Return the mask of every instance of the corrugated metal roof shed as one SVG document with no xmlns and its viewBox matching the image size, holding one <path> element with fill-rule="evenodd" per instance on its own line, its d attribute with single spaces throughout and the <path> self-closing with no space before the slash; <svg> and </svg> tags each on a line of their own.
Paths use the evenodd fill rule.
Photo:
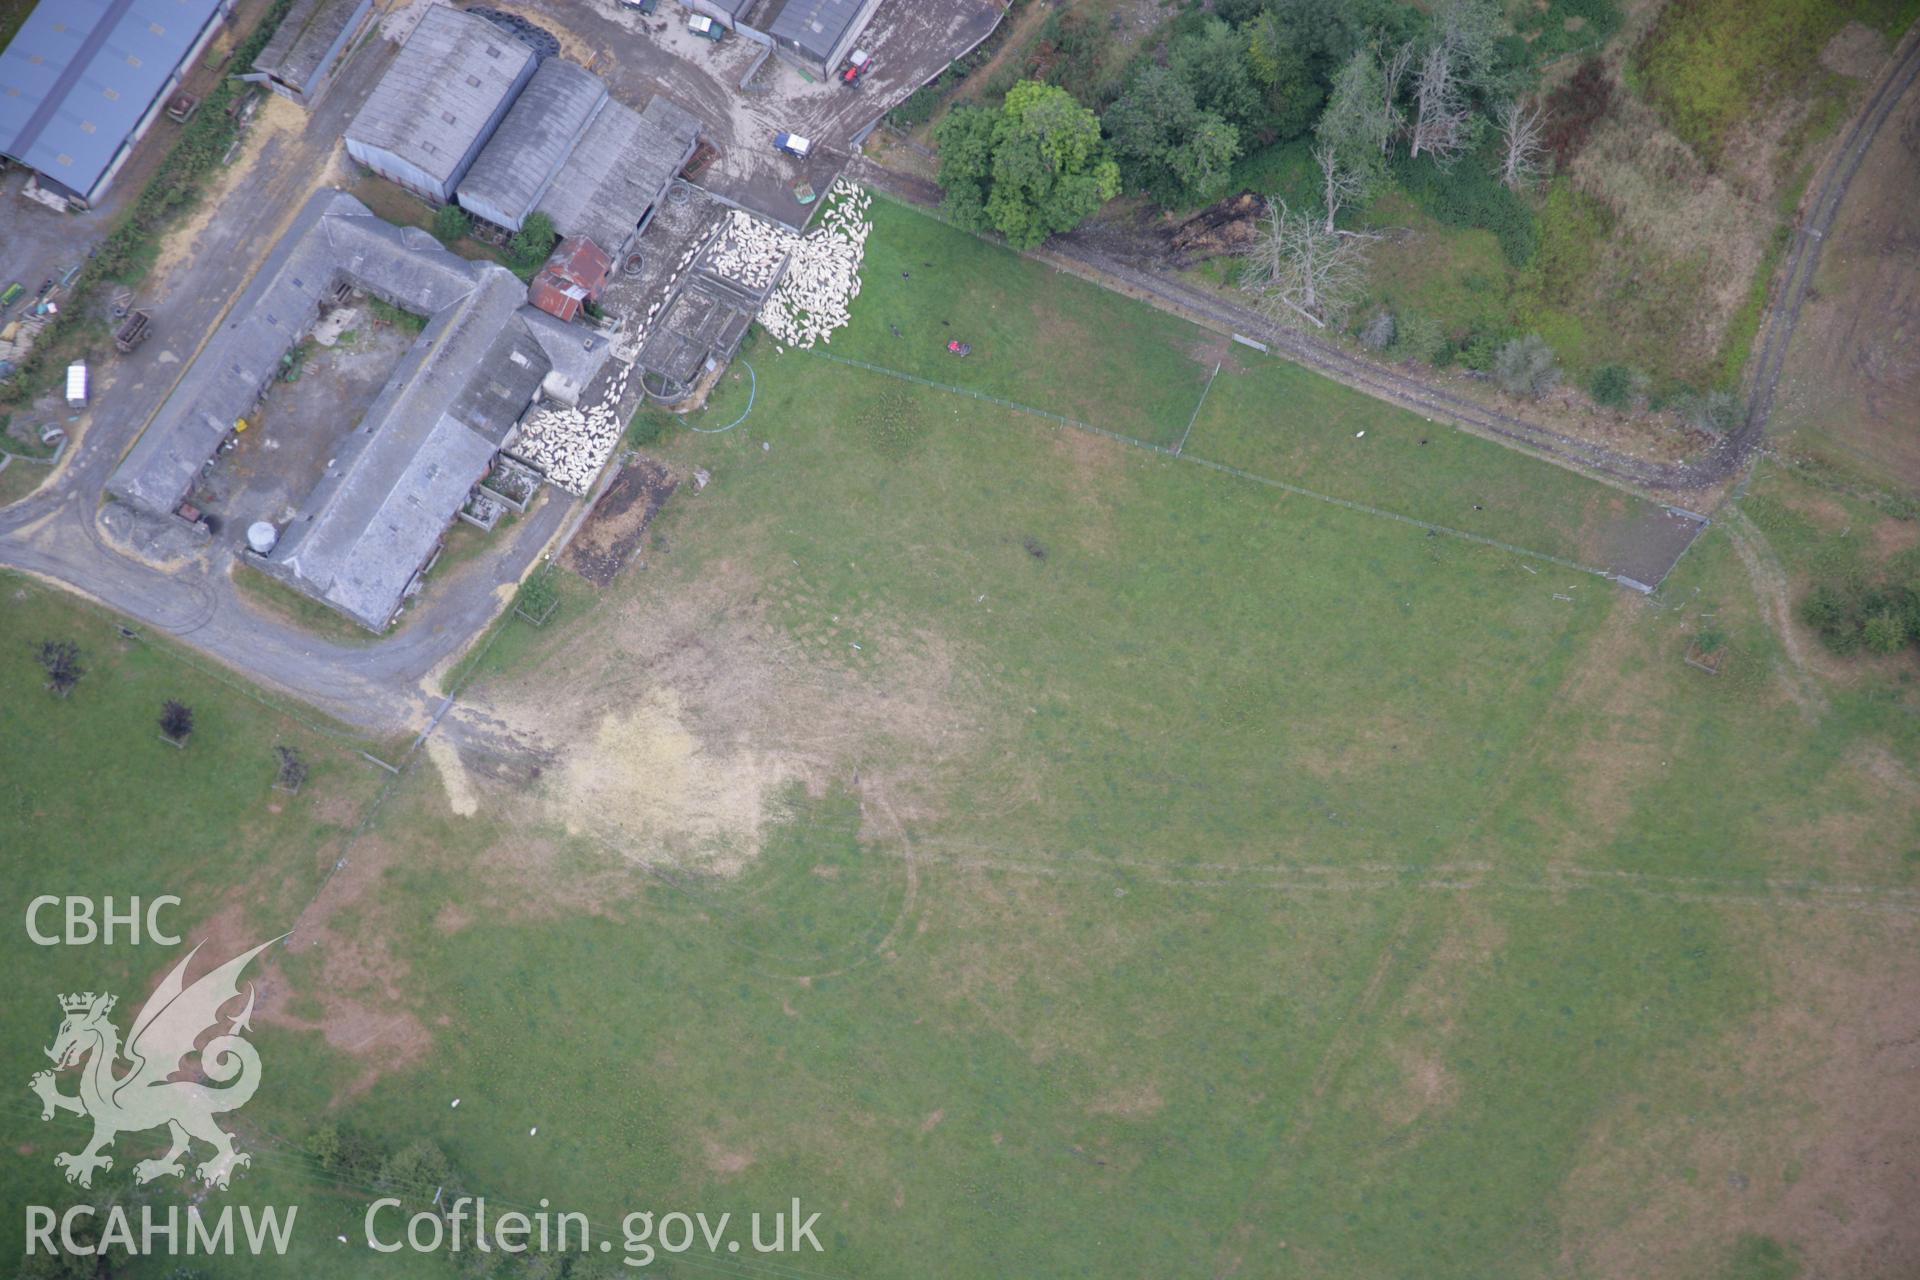
<svg viewBox="0 0 1920 1280">
<path fill-rule="evenodd" d="M 410 174 L 415 180 L 402 185 L 434 187 L 425 193 L 446 200 L 531 73 L 535 60 L 532 50 L 485 20 L 443 5 L 432 5 L 347 130 L 348 150 L 355 158 L 398 182 Z M 382 165 L 397 160 L 398 174 Z"/>
<path fill-rule="evenodd" d="M 537 204 L 563 235 L 585 235 L 617 256 L 689 158 L 699 137 L 699 122 L 690 113 L 658 95 L 640 113 L 611 98 Z"/>
<path fill-rule="evenodd" d="M 221 0 L 48 0 L 33 11 L 0 56 L 0 153 L 30 167 L 81 198 L 93 198 L 153 101 L 168 88 L 177 69 L 221 11 Z"/>
<path fill-rule="evenodd" d="M 314 85 L 333 51 L 352 26 L 366 13 L 371 0 L 296 0 L 253 64 L 253 70 L 270 76 L 297 90 L 305 91 Z"/>
<path fill-rule="evenodd" d="M 458 187 L 458 203 L 472 214 L 517 232 L 608 100 L 606 84 L 582 66 L 560 58 L 548 58 L 540 64 Z"/>
<path fill-rule="evenodd" d="M 811 58 L 823 62 L 832 57 L 836 48 L 870 7 L 868 0 L 787 0 L 765 29 L 770 36 Z"/>
<path fill-rule="evenodd" d="M 530 304 L 563 321 L 575 320 L 588 300 L 598 300 L 611 272 L 612 258 L 589 238 L 575 236 L 561 241 L 542 269 L 531 282 L 528 295 Z"/>
</svg>

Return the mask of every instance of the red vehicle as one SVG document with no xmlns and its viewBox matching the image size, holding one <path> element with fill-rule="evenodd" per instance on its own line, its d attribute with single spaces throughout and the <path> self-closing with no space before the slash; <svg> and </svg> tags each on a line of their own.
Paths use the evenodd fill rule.
<svg viewBox="0 0 1920 1280">
<path fill-rule="evenodd" d="M 871 55 L 865 51 L 857 49 L 851 53 L 848 63 L 839 74 L 839 81 L 843 87 L 854 88 L 857 83 L 872 67 Z"/>
</svg>

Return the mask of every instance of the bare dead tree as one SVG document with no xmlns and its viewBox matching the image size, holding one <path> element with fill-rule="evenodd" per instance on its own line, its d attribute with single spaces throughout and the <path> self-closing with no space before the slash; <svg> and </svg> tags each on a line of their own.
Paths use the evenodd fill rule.
<svg viewBox="0 0 1920 1280">
<path fill-rule="evenodd" d="M 1444 165 L 1456 160 L 1467 143 L 1468 102 L 1453 47 L 1449 41 L 1443 40 L 1434 44 L 1423 57 L 1414 84 L 1414 118 L 1410 150 L 1414 158 L 1425 152 Z"/>
<path fill-rule="evenodd" d="M 1257 310 L 1276 325 L 1291 326 L 1303 319 L 1317 328 L 1325 328 L 1329 318 L 1346 311 L 1359 295 L 1365 279 L 1365 246 L 1373 237 L 1347 232 L 1328 231 L 1317 218 L 1290 210 L 1283 200 L 1270 199 L 1261 232 L 1243 256 L 1241 288 L 1255 297 Z"/>
<path fill-rule="evenodd" d="M 1400 90 L 1407 76 L 1415 55 L 1414 44 L 1406 40 L 1391 52 L 1381 54 L 1382 99 L 1380 111 L 1380 151 L 1383 156 L 1389 154 L 1392 140 L 1404 122 L 1404 115 L 1398 103 Z"/>
<path fill-rule="evenodd" d="M 1323 176 L 1324 233 L 1336 234 L 1336 217 L 1343 207 L 1364 197 L 1368 185 L 1367 176 L 1359 169 L 1344 162 L 1337 147 L 1329 142 L 1323 142 L 1311 153 Z"/>
<path fill-rule="evenodd" d="M 1497 175 L 1506 186 L 1515 191 L 1520 191 L 1538 182 L 1544 171 L 1544 146 L 1545 111 L 1540 105 L 1527 105 L 1516 100 L 1507 102 L 1500 110 L 1497 117 L 1503 143 Z"/>
</svg>

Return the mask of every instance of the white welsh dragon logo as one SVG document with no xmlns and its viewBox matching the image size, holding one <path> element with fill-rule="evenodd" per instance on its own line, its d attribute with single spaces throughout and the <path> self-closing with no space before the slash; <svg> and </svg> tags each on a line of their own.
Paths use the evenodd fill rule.
<svg viewBox="0 0 1920 1280">
<path fill-rule="evenodd" d="M 213 1145 L 214 1155 L 195 1169 L 202 1182 L 225 1189 L 235 1168 L 250 1164 L 250 1156 L 235 1151 L 232 1136 L 215 1124 L 214 1115 L 236 1111 L 251 1099 L 261 1078 L 258 1051 L 239 1034 L 249 1029 L 255 994 L 248 983 L 245 1006 L 225 1030 L 198 1047 L 199 1079 L 174 1079 L 203 1033 L 218 1030 L 221 1009 L 239 996 L 238 977 L 247 964 L 276 939 L 238 956 L 187 986 L 183 977 L 198 945 L 168 974 L 134 1020 L 124 1052 L 127 1068 L 122 1072 L 120 1034 L 108 1017 L 118 997 L 90 992 L 60 997 L 64 1018 L 53 1046 L 46 1051 L 56 1068 L 34 1074 L 29 1085 L 43 1102 L 43 1121 L 62 1110 L 93 1118 L 93 1138 L 81 1152 L 56 1154 L 54 1161 L 69 1181 L 90 1188 L 94 1170 L 111 1170 L 112 1158 L 102 1152 L 120 1132 L 167 1126 L 171 1144 L 163 1157 L 138 1161 L 133 1170 L 138 1183 L 185 1173 L 182 1161 L 194 1139 Z M 82 1066 L 77 1097 L 57 1093 L 55 1072 Z"/>
</svg>

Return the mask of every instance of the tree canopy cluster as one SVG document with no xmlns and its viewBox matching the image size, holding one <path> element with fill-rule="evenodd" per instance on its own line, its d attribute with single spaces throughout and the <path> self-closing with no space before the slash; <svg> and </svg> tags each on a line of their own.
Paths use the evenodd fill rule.
<svg viewBox="0 0 1920 1280">
<path fill-rule="evenodd" d="M 1020 81 L 997 109 L 965 105 L 953 111 L 934 128 L 940 154 L 939 178 L 947 214 L 966 230 L 997 230 L 1016 248 L 1031 248 L 1076 225 L 1120 191 L 1120 172 L 1102 137 L 1099 119 L 1062 89 L 1033 81 Z"/>
</svg>

